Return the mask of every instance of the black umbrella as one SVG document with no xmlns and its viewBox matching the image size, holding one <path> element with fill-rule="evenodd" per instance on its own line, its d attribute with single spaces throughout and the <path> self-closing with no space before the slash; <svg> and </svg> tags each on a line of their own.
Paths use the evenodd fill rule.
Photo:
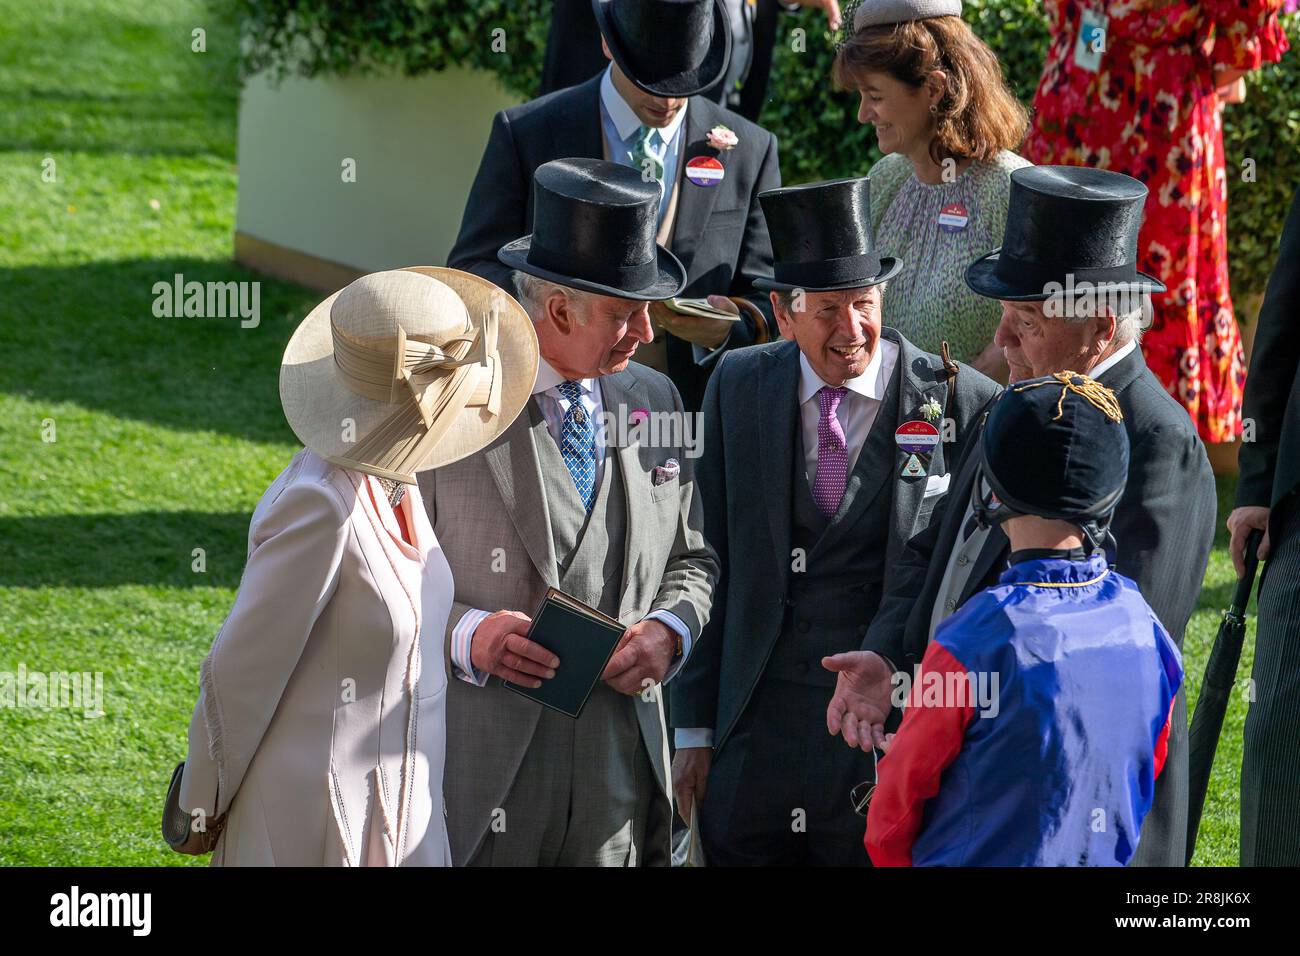
<svg viewBox="0 0 1300 956">
<path fill-rule="evenodd" d="M 1246 630 L 1246 610 L 1254 585 L 1258 561 L 1257 554 L 1262 537 L 1262 531 L 1254 530 L 1247 537 L 1244 554 L 1245 572 L 1238 582 L 1231 606 L 1226 610 L 1209 657 L 1189 733 L 1189 803 L 1186 863 L 1191 865 L 1206 793 L 1225 715 L 1229 695 L 1234 684 Z"/>
</svg>

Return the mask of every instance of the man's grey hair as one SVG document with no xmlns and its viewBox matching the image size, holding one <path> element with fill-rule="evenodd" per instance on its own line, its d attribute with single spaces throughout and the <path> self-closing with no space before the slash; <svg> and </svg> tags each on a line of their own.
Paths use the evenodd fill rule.
<svg viewBox="0 0 1300 956">
<path fill-rule="evenodd" d="M 1115 314 L 1116 323 L 1114 341 L 1118 345 L 1123 345 L 1131 341 L 1140 342 L 1143 334 L 1150 325 L 1153 317 L 1153 308 L 1150 294 L 1145 292 L 1118 294 L 1115 300 L 1107 305 L 1108 310 Z M 1084 307 L 1058 309 L 1058 314 L 1064 321 L 1079 322 L 1091 317 L 1093 313 Z M 1116 303 L 1123 311 L 1115 312 L 1114 307 Z"/>
<path fill-rule="evenodd" d="M 534 322 L 540 322 L 544 316 L 544 304 L 553 293 L 559 292 L 572 302 L 584 301 L 585 293 L 558 283 L 529 274 L 516 269 L 512 276 L 518 299 Z M 575 311 L 579 324 L 586 324 L 586 308 L 580 308 Z"/>
</svg>

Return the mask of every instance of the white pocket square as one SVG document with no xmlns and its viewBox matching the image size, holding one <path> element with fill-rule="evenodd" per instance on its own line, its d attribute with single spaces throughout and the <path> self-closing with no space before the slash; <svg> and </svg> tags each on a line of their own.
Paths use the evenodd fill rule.
<svg viewBox="0 0 1300 956">
<path fill-rule="evenodd" d="M 941 475 L 932 475 L 927 477 L 926 484 L 923 496 L 925 498 L 945 494 L 949 488 L 950 478 L 950 474 L 945 474 Z"/>
</svg>

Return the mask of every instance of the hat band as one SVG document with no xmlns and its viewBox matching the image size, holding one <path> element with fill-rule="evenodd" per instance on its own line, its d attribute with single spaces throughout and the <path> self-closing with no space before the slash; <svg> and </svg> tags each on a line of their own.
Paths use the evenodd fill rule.
<svg viewBox="0 0 1300 956">
<path fill-rule="evenodd" d="M 1145 283 L 1144 279 L 1136 273 L 1136 263 L 1127 263 L 1116 266 L 1094 267 L 1063 267 L 1057 264 L 1036 262 L 1008 255 L 1000 251 L 993 271 L 1003 280 L 1023 289 L 1041 288 L 1044 295 L 1048 295 L 1047 286 L 1060 286 L 1060 292 L 1067 291 L 1067 277 L 1072 277 L 1073 285 L 1076 289 L 1082 284 L 1098 285 L 1103 283 L 1129 285 Z"/>
<path fill-rule="evenodd" d="M 545 270 L 605 286 L 631 291 L 646 289 L 655 283 L 659 276 L 658 261 L 655 256 L 646 261 L 625 265 L 616 265 L 603 261 L 575 260 L 573 250 L 557 251 L 538 243 L 535 233 L 527 257 L 529 264 Z"/>
<path fill-rule="evenodd" d="M 500 415 L 502 383 L 497 338 L 499 318 L 495 304 L 476 333 L 454 337 L 443 346 L 408 339 L 405 330 L 398 325 L 396 348 L 376 348 L 352 338 L 331 321 L 335 363 L 344 386 L 357 395 L 400 406 L 358 441 L 350 454 L 332 456 L 332 462 L 366 472 L 381 471 L 398 480 L 414 484 L 414 470 L 452 426 L 466 406 L 484 406 L 490 415 Z"/>
<path fill-rule="evenodd" d="M 851 256 L 826 259 L 809 262 L 777 262 L 774 267 L 774 278 L 778 283 L 796 286 L 814 286 L 837 285 L 860 280 L 866 283 L 881 273 L 881 259 L 873 254 L 859 254 Z"/>
</svg>

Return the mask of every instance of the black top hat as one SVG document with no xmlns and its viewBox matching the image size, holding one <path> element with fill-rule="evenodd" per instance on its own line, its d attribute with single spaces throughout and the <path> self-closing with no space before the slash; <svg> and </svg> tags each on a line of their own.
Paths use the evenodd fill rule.
<svg viewBox="0 0 1300 956">
<path fill-rule="evenodd" d="M 656 96 L 677 98 L 695 95 L 714 85 L 727 70 L 731 49 L 731 37 L 723 0 L 591 0 L 599 28 L 615 62 L 636 86 Z"/>
<path fill-rule="evenodd" d="M 1117 172 L 1074 166 L 1033 166 L 1013 170 L 1002 246 L 971 264 L 965 273 L 968 287 L 988 298 L 1017 301 L 1045 300 L 1070 283 L 1066 276 L 1073 276 L 1073 285 L 1124 287 L 1130 291 L 1165 292 L 1164 283 L 1137 270 L 1137 244 L 1147 187 L 1136 179 Z"/>
<path fill-rule="evenodd" d="M 899 259 L 879 256 L 870 225 L 869 182 L 865 176 L 768 190 L 758 194 L 774 249 L 774 279 L 756 278 L 753 284 L 760 289 L 826 291 L 865 287 L 885 282 L 902 268 Z"/>
<path fill-rule="evenodd" d="M 499 260 L 514 269 L 573 288 L 627 299 L 660 300 L 677 295 L 686 283 L 686 270 L 673 254 L 655 242 L 660 195 L 658 184 L 646 181 L 632 168 L 611 162 L 585 158 L 551 160 L 534 171 L 533 233 L 504 245 L 498 252 Z"/>
</svg>

